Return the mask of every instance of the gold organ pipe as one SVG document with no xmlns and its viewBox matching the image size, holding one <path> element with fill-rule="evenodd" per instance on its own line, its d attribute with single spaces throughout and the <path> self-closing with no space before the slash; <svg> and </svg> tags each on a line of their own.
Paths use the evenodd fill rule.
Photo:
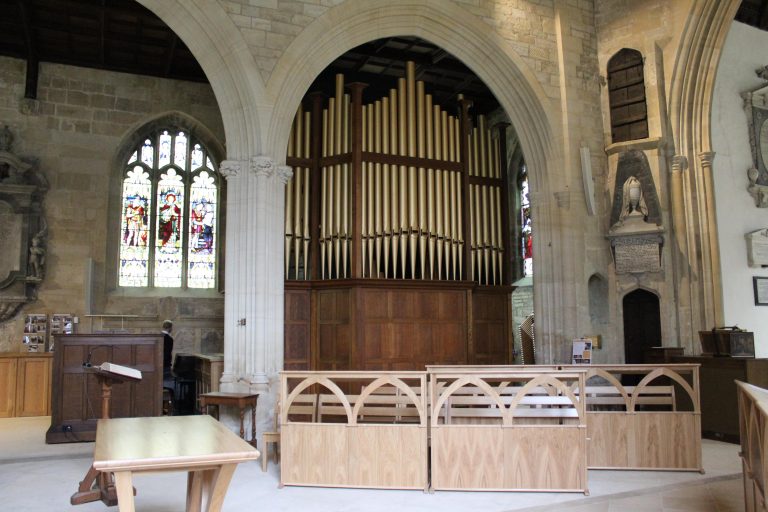
<svg viewBox="0 0 768 512">
<path fill-rule="evenodd" d="M 367 226 L 364 223 L 367 237 L 368 252 L 367 263 L 368 269 L 367 276 L 373 277 L 374 259 L 375 229 L 375 208 L 376 204 L 375 187 L 375 167 L 373 163 L 368 162 L 364 185 L 364 190 L 367 190 Z M 372 151 L 375 146 L 375 138 L 378 134 L 378 126 L 376 125 L 375 110 L 375 105 L 371 104 L 367 107 L 368 113 L 367 119 L 368 123 L 368 151 Z"/>
<path fill-rule="evenodd" d="M 303 168 L 296 168 L 292 180 L 294 183 L 294 198 L 293 202 L 294 210 L 293 220 L 294 224 L 294 241 L 293 245 L 294 265 L 296 278 L 298 278 L 301 243 L 303 237 L 302 226 L 302 196 L 303 174 L 307 171 Z M 300 105 L 297 116 L 296 139 L 296 155 L 303 158 L 307 156 L 303 153 L 304 143 L 304 116 L 303 107 Z"/>
<path fill-rule="evenodd" d="M 396 279 L 399 257 L 399 239 L 400 217 L 399 192 L 399 171 L 397 165 L 392 165 L 390 169 L 391 187 L 392 239 L 392 277 Z M 394 89 L 390 91 L 390 131 L 391 141 L 390 150 L 393 155 L 398 154 L 398 114 L 399 92 Z"/>
<path fill-rule="evenodd" d="M 488 177 L 487 154 L 486 129 L 485 116 L 480 115 L 478 121 L 479 127 L 478 127 L 480 142 L 479 141 L 480 174 L 483 177 Z"/>
<path fill-rule="evenodd" d="M 436 168 L 435 173 L 435 230 L 437 275 L 437 279 L 442 279 L 443 243 L 443 238 L 444 237 L 442 208 L 443 200 L 442 173 L 447 172 Z M 439 160 L 444 159 L 443 152 L 443 141 L 444 133 L 443 114 L 438 105 L 433 106 L 434 114 L 435 144 L 435 158 Z"/>
<path fill-rule="evenodd" d="M 452 201 L 451 206 L 452 238 L 451 253 L 452 251 L 452 261 L 453 279 L 458 280 L 459 259 L 461 252 L 459 249 L 459 242 L 461 227 L 460 220 L 458 216 L 459 208 L 461 201 L 461 172 L 452 172 Z M 453 131 L 452 138 L 454 142 L 453 146 L 454 148 L 453 161 L 457 163 L 460 159 L 460 121 L 457 117 L 453 117 Z"/>
<path fill-rule="evenodd" d="M 426 193 L 427 197 L 427 221 L 426 225 L 427 233 L 429 276 L 430 280 L 434 278 L 435 240 L 435 218 L 434 214 L 435 194 L 435 188 L 434 184 L 435 174 L 434 169 L 428 167 L 427 172 L 427 189 Z M 425 98 L 425 111 L 426 157 L 430 159 L 434 158 L 434 144 L 433 101 L 432 96 L 427 94 Z"/>
<path fill-rule="evenodd" d="M 408 230 L 411 278 L 416 278 L 416 250 L 418 238 L 418 213 L 417 209 L 418 193 L 417 169 L 412 166 L 408 166 L 408 185 L 407 189 L 408 201 Z M 417 127 L 415 79 L 415 65 L 414 61 L 407 61 L 406 66 L 407 114 L 407 156 L 416 157 L 417 133 Z"/>
<path fill-rule="evenodd" d="M 398 191 L 399 199 L 399 227 L 400 249 L 399 254 L 402 277 L 405 278 L 407 250 L 408 208 L 408 198 L 407 194 L 408 174 L 407 166 L 399 166 L 399 187 Z M 398 82 L 398 154 L 402 156 L 407 154 L 407 88 L 406 79 L 400 78 Z M 396 271 L 394 276 L 397 277 Z"/>
<path fill-rule="evenodd" d="M 475 149 L 472 153 L 472 164 L 475 171 L 475 176 L 480 176 L 479 159 L 479 136 L 477 127 L 471 128 L 472 146 Z"/>
<path fill-rule="evenodd" d="M 382 204 L 383 208 L 382 219 L 382 229 L 384 236 L 383 245 L 383 258 L 384 278 L 389 277 L 389 264 L 391 240 L 390 210 L 391 202 L 390 185 L 391 187 L 389 163 L 382 166 Z M 382 154 L 389 154 L 390 120 L 390 99 L 385 96 L 382 100 Z"/>
<path fill-rule="evenodd" d="M 447 280 L 451 278 L 451 269 L 452 265 L 451 254 L 451 248 L 454 234 L 452 229 L 451 216 L 453 198 L 452 197 L 452 175 L 453 171 L 445 171 L 443 174 L 443 189 L 444 193 L 443 210 L 445 229 L 444 247 L 445 253 L 445 272 Z M 447 144 L 444 148 L 444 155 L 448 161 L 454 161 L 455 148 L 452 129 L 453 119 L 451 115 L 444 118 L 444 125 L 445 136 Z"/>
<path fill-rule="evenodd" d="M 427 241 L 426 232 L 426 170 L 423 168 L 418 168 L 417 172 L 418 184 L 418 216 L 417 231 L 419 242 L 419 252 L 420 272 L 418 278 L 425 279 Z M 417 156 L 424 159 L 425 151 L 425 98 L 424 85 L 423 81 L 418 81 L 416 85 L 416 91 L 417 103 L 416 107 L 417 117 L 416 121 L 417 131 Z"/>
<path fill-rule="evenodd" d="M 326 167 L 321 167 L 321 201 L 320 224 L 320 258 L 321 262 L 320 267 L 321 275 L 321 279 L 325 279 L 326 259 L 327 245 L 326 241 L 327 237 L 327 222 L 326 213 L 329 209 L 328 206 L 328 190 L 327 171 Z M 329 118 L 327 109 L 323 109 L 322 114 L 322 156 L 327 157 L 328 149 Z"/>
<path fill-rule="evenodd" d="M 374 196 L 376 203 L 374 210 L 375 216 L 374 228 L 375 238 L 375 258 L 376 278 L 380 277 L 381 262 L 382 240 L 383 235 L 382 212 L 384 208 L 382 204 L 382 171 L 380 162 L 374 165 L 375 182 L 374 189 Z M 376 100 L 374 107 L 374 150 L 377 154 L 382 152 L 382 137 L 384 130 L 382 112 L 382 101 Z"/>
<path fill-rule="evenodd" d="M 345 163 L 341 165 L 342 186 L 341 215 L 341 275 L 346 278 L 348 265 L 347 262 L 349 253 L 350 237 L 349 223 L 350 205 L 350 187 L 349 164 Z M 343 96 L 342 121 L 342 154 L 349 152 L 350 148 L 349 130 L 350 102 L 350 96 L 347 94 Z"/>
<path fill-rule="evenodd" d="M 475 211 L 474 185 L 470 185 L 469 198 L 470 231 L 469 236 L 469 241 L 471 250 L 470 253 L 469 279 L 474 281 L 475 271 L 475 263 L 476 259 L 475 255 L 476 249 L 476 232 L 474 220 L 476 218 Z"/>
<path fill-rule="evenodd" d="M 304 273 L 305 279 L 309 279 L 309 248 L 311 239 L 310 228 L 310 169 L 306 167 L 303 175 L 304 179 L 303 194 L 304 210 L 303 225 L 303 249 Z M 312 119 L 311 112 L 305 112 L 304 135 L 305 146 L 304 149 L 304 154 L 306 158 L 311 158 L 311 144 L 312 146 L 311 135 Z"/>
<path fill-rule="evenodd" d="M 327 231 L 327 273 L 328 279 L 333 279 L 334 253 L 334 241 L 337 233 L 335 225 L 334 214 L 336 206 L 336 195 L 335 191 L 336 181 L 336 166 L 327 166 L 328 188 L 328 203 L 326 209 L 327 220 L 328 224 Z M 333 156 L 335 153 L 335 130 L 336 120 L 335 116 L 336 106 L 336 98 L 329 98 L 328 105 L 328 156 Z"/>
<path fill-rule="evenodd" d="M 454 173 L 456 184 L 456 215 L 457 219 L 456 226 L 456 245 L 458 268 L 455 279 L 460 280 L 463 272 L 463 231 L 462 208 L 462 189 L 463 175 L 459 172 Z M 461 158 L 460 152 L 461 144 L 461 123 L 459 118 L 457 117 L 454 124 L 455 133 L 454 138 L 456 142 L 456 146 L 455 161 L 459 162 Z"/>
<path fill-rule="evenodd" d="M 496 235 L 497 231 L 496 226 L 496 220 L 497 222 L 496 214 L 498 210 L 496 202 L 495 186 L 489 187 L 489 221 L 490 225 L 489 229 L 490 241 L 491 276 L 491 280 L 489 284 L 495 284 L 496 282 L 497 267 L 496 262 L 497 240 Z"/>
</svg>

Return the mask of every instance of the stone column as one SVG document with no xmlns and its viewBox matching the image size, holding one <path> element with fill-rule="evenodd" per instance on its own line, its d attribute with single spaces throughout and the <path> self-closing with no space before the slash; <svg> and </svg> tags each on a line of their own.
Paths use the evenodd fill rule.
<svg viewBox="0 0 768 512">
<path fill-rule="evenodd" d="M 714 325 L 723 325 L 722 291 L 720 274 L 719 251 L 713 179 L 713 161 L 715 156 L 715 152 L 701 152 L 698 156 L 701 167 L 701 172 L 704 189 L 703 208 L 706 213 L 704 217 L 701 230 L 704 258 L 709 263 L 704 265 L 705 284 L 705 293 L 706 317 L 708 321 Z"/>
<path fill-rule="evenodd" d="M 681 343 L 688 343 L 692 338 L 690 283 L 688 268 L 689 250 L 687 242 L 687 226 L 685 220 L 685 202 L 683 192 L 683 173 L 687 166 L 687 157 L 680 155 L 674 155 L 670 170 L 670 207 L 672 218 L 672 231 L 675 243 L 673 247 L 673 265 L 677 286 L 673 286 L 677 307 L 678 335 Z M 687 347 L 689 350 L 693 347 Z"/>
<path fill-rule="evenodd" d="M 219 167 L 228 184 L 226 237 L 224 370 L 221 381 L 221 391 L 260 393 L 257 411 L 257 428 L 261 433 L 267 425 L 273 408 L 277 387 L 271 384 L 278 382 L 277 375 L 283 365 L 283 344 L 284 274 L 283 257 L 284 195 L 285 185 L 292 175 L 292 168 L 285 166 L 277 166 L 272 158 L 265 156 L 256 156 L 247 161 L 227 160 Z M 226 414 L 230 424 L 233 420 L 230 414 Z"/>
<path fill-rule="evenodd" d="M 247 175 L 248 161 L 226 160 L 221 163 L 219 171 L 227 181 L 226 257 L 224 281 L 225 301 L 224 328 L 225 332 L 224 349 L 224 370 L 220 381 L 223 390 L 233 391 L 241 371 L 245 333 L 245 327 L 241 321 L 243 317 L 245 292 L 247 287 L 243 286 L 239 277 L 243 271 L 244 261 L 242 247 L 241 229 L 245 222 L 244 208 L 247 202 L 244 192 Z"/>
</svg>

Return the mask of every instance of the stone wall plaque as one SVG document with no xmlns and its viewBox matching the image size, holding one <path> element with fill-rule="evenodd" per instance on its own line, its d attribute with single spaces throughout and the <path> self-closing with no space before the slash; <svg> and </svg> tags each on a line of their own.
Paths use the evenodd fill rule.
<svg viewBox="0 0 768 512">
<path fill-rule="evenodd" d="M 617 237 L 612 242 L 614 252 L 614 256 L 617 274 L 632 273 L 657 272 L 661 271 L 660 246 L 662 241 L 660 236 L 637 236 Z"/>
<path fill-rule="evenodd" d="M 748 263 L 750 267 L 763 267 L 768 266 L 768 228 L 748 233 L 745 237 L 747 242 L 747 251 Z"/>
</svg>

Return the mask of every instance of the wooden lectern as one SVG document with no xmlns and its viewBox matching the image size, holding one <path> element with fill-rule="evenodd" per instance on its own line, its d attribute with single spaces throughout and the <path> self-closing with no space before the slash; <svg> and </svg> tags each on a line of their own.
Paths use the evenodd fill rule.
<svg viewBox="0 0 768 512">
<path fill-rule="evenodd" d="M 71 496 L 70 501 L 72 505 L 77 505 L 100 500 L 108 506 L 117 506 L 117 495 L 112 474 L 104 472 L 98 472 L 92 465 L 79 485 L 78 491 Z M 110 419 L 110 404 L 112 393 L 112 385 L 127 382 L 136 382 L 141 380 L 141 372 L 125 367 L 105 363 L 100 366 L 84 366 L 84 371 L 95 375 L 101 386 L 102 394 L 102 419 Z"/>
</svg>

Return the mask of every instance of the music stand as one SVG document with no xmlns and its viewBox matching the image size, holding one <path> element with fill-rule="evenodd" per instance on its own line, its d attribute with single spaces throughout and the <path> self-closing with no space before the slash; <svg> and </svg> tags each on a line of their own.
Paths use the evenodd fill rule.
<svg viewBox="0 0 768 512">
<path fill-rule="evenodd" d="M 117 506 L 117 495 L 111 473 L 99 472 L 91 465 L 85 477 L 78 486 L 78 491 L 71 496 L 70 503 L 76 505 L 92 502 L 100 499 L 107 506 Z M 137 382 L 142 379 L 103 369 L 98 366 L 84 366 L 84 372 L 94 374 L 101 385 L 102 393 L 102 419 L 110 419 L 110 406 L 112 390 L 112 385 L 127 382 Z"/>
</svg>

